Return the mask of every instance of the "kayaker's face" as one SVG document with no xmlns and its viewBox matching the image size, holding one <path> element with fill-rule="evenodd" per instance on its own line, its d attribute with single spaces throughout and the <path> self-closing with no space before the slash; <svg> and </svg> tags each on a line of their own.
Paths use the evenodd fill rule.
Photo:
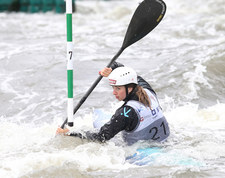
<svg viewBox="0 0 225 178">
<path fill-rule="evenodd" d="M 120 101 L 124 100 L 126 96 L 126 93 L 125 86 L 113 86 L 113 94 L 116 98 L 117 99 Z"/>
<path fill-rule="evenodd" d="M 120 101 L 124 100 L 126 97 L 126 91 L 125 86 L 113 86 L 113 94 L 116 98 L 117 99 Z M 129 92 L 133 89 L 128 88 L 128 93 L 131 93 Z"/>
</svg>

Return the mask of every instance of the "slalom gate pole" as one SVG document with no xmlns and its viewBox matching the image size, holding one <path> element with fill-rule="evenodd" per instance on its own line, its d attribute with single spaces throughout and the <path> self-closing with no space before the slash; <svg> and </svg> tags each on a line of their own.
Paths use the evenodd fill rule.
<svg viewBox="0 0 225 178">
<path fill-rule="evenodd" d="M 72 127 L 73 125 L 73 49 L 72 32 L 72 0 L 66 0 L 66 15 L 67 33 L 67 81 L 68 95 L 67 108 L 68 126 Z"/>
</svg>

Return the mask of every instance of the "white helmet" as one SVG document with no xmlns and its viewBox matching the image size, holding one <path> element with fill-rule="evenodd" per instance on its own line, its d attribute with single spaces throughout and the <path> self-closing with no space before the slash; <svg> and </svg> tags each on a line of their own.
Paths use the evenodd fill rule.
<svg viewBox="0 0 225 178">
<path fill-rule="evenodd" d="M 127 67 L 119 67 L 115 69 L 111 72 L 111 73 L 108 78 L 109 80 L 109 84 L 112 86 L 121 86 L 133 83 L 134 84 L 138 84 L 137 81 L 137 75 L 135 71 L 131 68 Z"/>
</svg>

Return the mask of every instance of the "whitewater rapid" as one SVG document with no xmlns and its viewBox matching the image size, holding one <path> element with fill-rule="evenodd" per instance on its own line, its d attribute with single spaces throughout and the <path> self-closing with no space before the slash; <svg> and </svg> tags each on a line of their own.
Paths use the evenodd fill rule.
<svg viewBox="0 0 225 178">
<path fill-rule="evenodd" d="M 65 14 L 43 13 L 34 14 L 16 13 L 0 13 L 0 126 L 0 177 L 138 177 L 224 177 L 225 139 L 225 49 L 224 26 L 225 14 L 224 0 L 212 1 L 195 0 L 184 1 L 175 0 L 171 1 L 165 1 L 167 5 L 167 12 L 161 23 L 146 37 L 125 50 L 117 61 L 133 68 L 143 77 L 147 80 L 156 91 L 160 102 L 171 129 L 171 137 L 163 146 L 168 155 L 159 158 L 156 162 L 148 166 L 139 167 L 125 162 L 126 157 L 133 154 L 137 147 L 145 147 L 156 146 L 152 143 L 141 143 L 128 148 L 123 144 L 120 135 L 105 144 L 96 143 L 69 137 L 55 136 L 55 131 L 63 122 L 66 117 L 67 83 L 66 74 L 66 28 Z M 120 48 L 131 17 L 140 1 L 134 0 L 132 1 L 77 1 L 77 12 L 73 16 L 74 64 L 74 105 L 80 100 L 98 76 L 98 71 L 107 64 Z M 74 117 L 75 121 L 73 130 L 77 131 L 88 130 L 93 130 L 93 110 L 100 109 L 113 114 L 116 108 L 121 104 L 116 101 L 106 79 L 103 79 L 81 107 Z M 202 164 L 193 166 L 175 165 L 168 162 L 174 154 L 194 159 Z"/>
</svg>

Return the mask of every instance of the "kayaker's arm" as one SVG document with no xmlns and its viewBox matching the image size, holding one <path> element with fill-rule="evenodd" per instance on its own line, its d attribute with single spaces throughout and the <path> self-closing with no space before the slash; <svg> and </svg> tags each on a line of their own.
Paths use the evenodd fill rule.
<svg viewBox="0 0 225 178">
<path fill-rule="evenodd" d="M 156 93 L 152 88 L 149 83 L 144 80 L 141 76 L 139 76 L 137 77 L 138 83 L 138 85 L 142 86 L 142 87 L 147 89 L 154 93 L 156 96 Z"/>
<path fill-rule="evenodd" d="M 132 131 L 136 126 L 138 122 L 138 117 L 134 109 L 129 106 L 126 106 L 126 111 L 130 111 L 124 114 L 124 107 L 119 108 L 116 112 L 115 115 L 113 115 L 111 120 L 103 126 L 101 128 L 99 132 L 97 133 L 87 132 L 84 134 L 83 135 L 79 133 L 73 133 L 73 132 L 67 135 L 78 137 L 81 138 L 85 138 L 89 140 L 96 141 L 104 142 L 111 139 L 112 138 L 118 133 L 123 130 L 130 131 Z"/>
<path fill-rule="evenodd" d="M 116 69 L 118 67 L 123 67 L 124 65 L 118 62 L 113 62 L 113 64 L 111 66 L 112 70 Z"/>
</svg>

